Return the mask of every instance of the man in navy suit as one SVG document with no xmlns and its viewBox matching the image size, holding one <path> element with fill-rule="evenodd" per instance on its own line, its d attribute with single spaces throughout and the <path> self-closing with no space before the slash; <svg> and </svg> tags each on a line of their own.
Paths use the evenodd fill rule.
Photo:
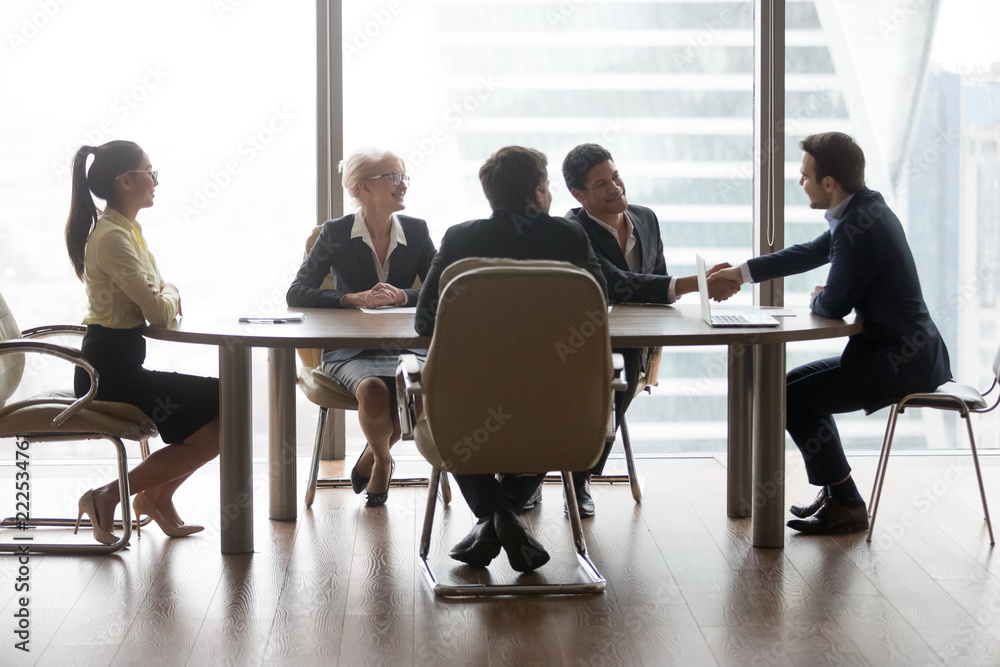
<svg viewBox="0 0 1000 667">
<path fill-rule="evenodd" d="M 598 258 L 608 284 L 609 301 L 613 303 L 672 303 L 683 294 L 698 291 L 697 276 L 680 277 L 668 275 L 659 223 L 654 212 L 648 208 L 628 203 L 624 183 L 609 151 L 600 145 L 588 143 L 573 148 L 564 159 L 562 169 L 567 187 L 581 205 L 565 214 L 568 220 L 579 223 L 583 227 Z M 624 372 L 628 389 L 615 393 L 616 430 L 634 395 L 638 378 L 647 361 L 647 349 L 615 349 L 625 360 Z M 581 517 L 593 516 L 595 508 L 589 489 L 589 475 L 601 473 L 613 443 L 608 443 L 601 459 L 590 472 L 574 473 L 574 480 Z M 709 284 L 710 297 L 720 301 L 729 298 L 740 288 L 738 283 L 717 279 Z M 730 265 L 717 265 L 713 270 Z"/>
<path fill-rule="evenodd" d="M 916 267 L 900 223 L 879 193 L 864 187 L 864 156 L 860 147 L 846 134 L 831 132 L 807 136 L 800 144 L 803 153 L 800 182 L 813 209 L 825 209 L 830 229 L 812 241 L 749 260 L 741 266 L 716 271 L 714 275 L 733 280 L 757 282 L 800 273 L 830 263 L 826 285 L 814 289 L 810 308 L 820 317 L 841 318 L 854 310 L 863 321 L 864 331 L 851 337 L 841 356 L 817 361 L 792 370 L 787 376 L 787 430 L 803 454 L 810 483 L 823 487 L 812 504 L 789 509 L 798 518 L 788 522 L 789 527 L 810 534 L 863 531 L 868 528 L 867 508 L 854 483 L 832 415 L 864 409 L 868 413 L 891 404 L 910 393 L 931 392 L 951 378 L 949 354 L 922 296 Z"/>
<path fill-rule="evenodd" d="M 462 223 L 448 229 L 432 262 L 417 301 L 415 328 L 421 336 L 432 336 L 439 297 L 439 281 L 444 269 L 459 259 L 471 257 L 562 260 L 590 271 L 606 296 L 606 285 L 602 271 L 583 231 L 578 225 L 548 215 L 551 199 L 545 156 L 537 150 L 508 145 L 494 153 L 480 169 L 479 177 L 493 212 L 490 218 Z M 545 474 L 533 475 L 505 475 L 499 480 L 492 475 L 454 475 L 477 521 L 476 527 L 449 552 L 452 558 L 476 567 L 486 567 L 504 548 L 513 569 L 524 572 L 536 569 L 549 560 L 548 552 L 527 531 L 517 516 L 527 500 L 540 485 Z"/>
</svg>

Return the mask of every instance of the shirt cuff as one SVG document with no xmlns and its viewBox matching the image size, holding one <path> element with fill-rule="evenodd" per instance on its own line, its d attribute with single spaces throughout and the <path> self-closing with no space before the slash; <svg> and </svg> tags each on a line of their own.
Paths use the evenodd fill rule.
<svg viewBox="0 0 1000 667">
<path fill-rule="evenodd" d="M 675 294 L 675 286 L 677 278 L 676 276 L 672 276 L 670 279 L 668 288 L 667 301 L 669 303 L 675 302 L 677 298 Z"/>
<path fill-rule="evenodd" d="M 739 266 L 741 273 L 742 277 L 745 283 L 754 283 L 748 264 L 748 262 L 744 262 Z"/>
</svg>

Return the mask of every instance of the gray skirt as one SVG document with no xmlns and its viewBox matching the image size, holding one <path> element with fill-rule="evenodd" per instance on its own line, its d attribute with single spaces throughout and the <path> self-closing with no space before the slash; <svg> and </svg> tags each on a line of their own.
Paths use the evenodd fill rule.
<svg viewBox="0 0 1000 667">
<path fill-rule="evenodd" d="M 398 364 L 399 353 L 392 353 L 379 350 L 366 350 L 357 356 L 346 360 L 322 363 L 322 371 L 334 379 L 354 395 L 362 380 L 369 377 L 380 377 L 393 391 L 395 387 L 395 377 Z M 425 354 L 418 354 L 418 358 L 425 359 Z"/>
</svg>

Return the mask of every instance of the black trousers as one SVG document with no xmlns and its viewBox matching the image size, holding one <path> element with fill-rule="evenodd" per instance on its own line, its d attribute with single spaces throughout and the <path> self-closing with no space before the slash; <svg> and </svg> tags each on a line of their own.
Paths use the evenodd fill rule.
<svg viewBox="0 0 1000 667">
<path fill-rule="evenodd" d="M 628 386 L 625 391 L 616 391 L 614 395 L 614 404 L 615 410 L 614 423 L 616 434 L 628 408 L 634 397 L 636 384 L 646 362 L 647 348 L 625 348 L 612 351 L 617 354 L 622 354 L 624 361 L 623 375 Z M 601 474 L 614 443 L 610 442 L 605 445 L 604 450 L 598 462 L 591 470 L 591 474 Z"/>
<path fill-rule="evenodd" d="M 810 484 L 820 486 L 837 483 L 846 478 L 852 472 L 845 455 L 837 427 L 832 415 L 864 409 L 864 402 L 858 388 L 842 370 L 839 357 L 815 361 L 796 368 L 787 373 L 786 392 L 786 429 L 802 453 Z"/>
<path fill-rule="evenodd" d="M 544 478 L 545 474 L 529 475 L 504 475 L 500 481 L 494 475 L 484 474 L 478 475 L 455 474 L 454 478 L 458 484 L 467 503 L 478 520 L 492 517 L 497 510 L 511 510 L 520 515 L 523 506 Z"/>
</svg>

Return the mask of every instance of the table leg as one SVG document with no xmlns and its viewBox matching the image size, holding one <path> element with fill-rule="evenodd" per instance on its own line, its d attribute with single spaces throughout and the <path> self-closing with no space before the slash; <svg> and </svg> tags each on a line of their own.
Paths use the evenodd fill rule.
<svg viewBox="0 0 1000 667">
<path fill-rule="evenodd" d="M 753 347 L 732 343 L 728 348 L 728 399 L 727 516 L 734 518 L 750 517 L 752 513 L 752 461 L 753 403 Z"/>
<path fill-rule="evenodd" d="M 754 391 L 755 415 L 754 423 L 752 544 L 757 547 L 783 548 L 784 489 L 785 371 L 785 344 L 761 344 L 756 347 L 756 367 Z"/>
<path fill-rule="evenodd" d="M 296 464 L 295 363 L 294 348 L 270 348 L 269 353 L 269 484 L 270 502 L 269 519 L 294 521 L 296 517 Z"/>
<path fill-rule="evenodd" d="M 252 458 L 251 391 L 251 359 L 250 348 L 237 345 L 220 345 L 220 427 L 221 546 L 222 553 L 253 553 L 253 481 Z"/>
</svg>

